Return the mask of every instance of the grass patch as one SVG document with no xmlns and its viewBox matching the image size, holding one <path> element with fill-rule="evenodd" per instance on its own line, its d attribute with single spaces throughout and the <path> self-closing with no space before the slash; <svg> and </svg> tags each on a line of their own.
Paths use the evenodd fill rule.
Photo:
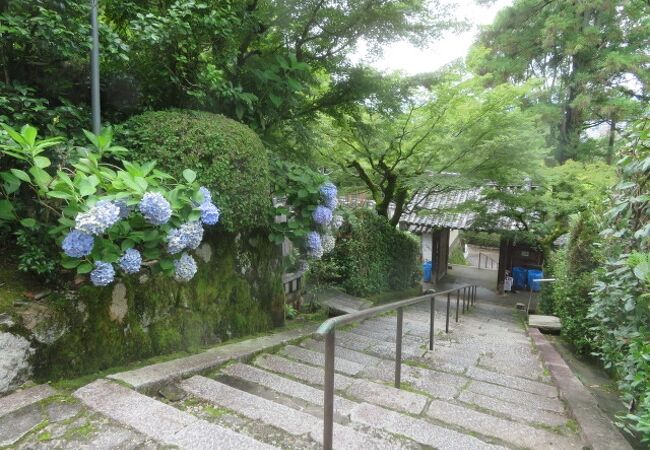
<svg viewBox="0 0 650 450">
<path fill-rule="evenodd" d="M 91 422 L 87 422 L 80 426 L 68 429 L 65 433 L 64 436 L 65 439 L 71 439 L 77 437 L 86 438 L 96 431 L 95 427 Z"/>
<path fill-rule="evenodd" d="M 39 442 L 46 442 L 52 439 L 52 435 L 51 432 L 47 431 L 44 431 L 37 436 L 36 439 Z"/>
<path fill-rule="evenodd" d="M 217 418 L 221 417 L 229 412 L 227 409 L 216 407 L 209 405 L 208 405 L 203 408 L 203 411 L 213 418 Z"/>
</svg>

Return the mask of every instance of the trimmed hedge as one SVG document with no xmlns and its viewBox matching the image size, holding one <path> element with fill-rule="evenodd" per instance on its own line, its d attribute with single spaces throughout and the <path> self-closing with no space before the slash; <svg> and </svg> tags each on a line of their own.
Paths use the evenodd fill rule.
<svg viewBox="0 0 650 450">
<path fill-rule="evenodd" d="M 161 168 L 179 178 L 183 168 L 191 168 L 197 172 L 199 181 L 212 191 L 216 203 L 222 212 L 220 224 L 228 231 L 238 231 L 266 226 L 271 199 L 268 155 L 259 137 L 247 126 L 223 116 L 206 112 L 186 110 L 146 112 L 131 118 L 115 133 L 121 144 L 132 150 L 133 158 L 140 161 L 156 160 Z"/>
<path fill-rule="evenodd" d="M 403 290 L 416 286 L 421 274 L 419 263 L 419 243 L 414 237 L 391 226 L 386 219 L 369 210 L 356 210 L 347 217 L 346 223 L 339 231 L 335 250 L 320 260 L 313 263 L 310 270 L 311 280 L 317 283 L 333 283 L 341 285 L 349 294 L 360 296 L 365 296 L 391 290 Z"/>
</svg>

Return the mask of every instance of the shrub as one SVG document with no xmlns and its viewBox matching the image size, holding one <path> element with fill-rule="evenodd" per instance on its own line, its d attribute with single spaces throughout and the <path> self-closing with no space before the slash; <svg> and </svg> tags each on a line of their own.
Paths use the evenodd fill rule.
<svg viewBox="0 0 650 450">
<path fill-rule="evenodd" d="M 127 147 L 133 150 L 133 154 L 139 161 L 156 160 L 159 167 L 180 178 L 182 168 L 190 167 L 197 171 L 199 183 L 209 188 L 219 199 L 219 206 L 223 214 L 222 226 L 229 232 L 268 226 L 270 202 L 270 181 L 268 155 L 259 137 L 247 126 L 223 116 L 206 112 L 183 110 L 147 112 L 131 118 L 119 127 L 120 141 Z"/>
<path fill-rule="evenodd" d="M 314 262 L 310 269 L 310 279 L 317 283 L 337 283 L 352 295 L 365 296 L 389 290 L 402 290 L 414 286 L 419 278 L 419 243 L 410 235 L 391 226 L 386 219 L 369 210 L 356 210 L 347 215 L 347 221 L 339 230 L 336 247 L 332 253 L 323 257 L 321 261 Z"/>
<path fill-rule="evenodd" d="M 587 317 L 591 303 L 590 292 L 595 279 L 594 271 L 602 261 L 602 256 L 599 249 L 598 224 L 596 220 L 596 214 L 589 212 L 584 212 L 572 218 L 569 234 L 569 240 L 566 247 L 555 252 L 546 266 L 547 275 L 557 280 L 548 286 L 550 292 L 545 292 L 543 307 L 545 311 L 550 311 L 562 320 L 562 335 L 573 344 L 577 352 L 583 354 L 589 354 L 594 350 L 595 338 L 593 328 L 596 324 L 593 319 Z"/>
<path fill-rule="evenodd" d="M 597 279 L 592 292 L 593 300 L 589 317 L 594 320 L 598 354 L 607 368 L 613 370 L 618 379 L 618 387 L 629 406 L 629 414 L 623 420 L 626 427 L 641 434 L 641 438 L 646 442 L 650 440 L 650 185 L 650 116 L 637 124 L 635 144 L 626 149 L 623 157 L 618 164 L 620 181 L 611 191 L 611 209 L 605 214 L 606 224 L 602 232 L 606 262 L 597 272 Z"/>
</svg>

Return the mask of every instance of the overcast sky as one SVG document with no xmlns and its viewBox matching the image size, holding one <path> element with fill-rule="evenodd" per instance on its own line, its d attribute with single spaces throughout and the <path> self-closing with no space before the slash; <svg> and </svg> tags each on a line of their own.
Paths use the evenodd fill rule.
<svg viewBox="0 0 650 450">
<path fill-rule="evenodd" d="M 455 10 L 458 18 L 463 18 L 472 24 L 472 30 L 461 33 L 450 33 L 428 47 L 419 49 L 406 42 L 396 42 L 385 48 L 382 56 L 373 61 L 362 44 L 358 46 L 357 52 L 353 55 L 352 60 L 356 62 L 363 61 L 380 70 L 389 71 L 400 71 L 406 74 L 414 74 L 433 71 L 456 59 L 465 57 L 469 48 L 476 37 L 480 26 L 491 23 L 499 10 L 511 4 L 513 0 L 498 0 L 489 6 L 479 6 L 472 0 L 458 0 L 454 1 L 458 6 Z"/>
</svg>

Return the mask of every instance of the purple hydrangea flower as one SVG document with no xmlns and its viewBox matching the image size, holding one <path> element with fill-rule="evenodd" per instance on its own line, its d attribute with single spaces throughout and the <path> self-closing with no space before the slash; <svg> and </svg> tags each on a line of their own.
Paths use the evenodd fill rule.
<svg viewBox="0 0 650 450">
<path fill-rule="evenodd" d="M 318 259 L 322 256 L 323 252 L 320 233 L 313 231 L 307 234 L 306 238 L 305 243 L 307 250 L 307 254 L 312 257 Z"/>
<path fill-rule="evenodd" d="M 167 237 L 168 241 L 168 245 L 167 249 L 168 253 L 173 254 L 179 253 L 185 249 L 186 245 L 183 233 L 178 229 L 171 229 Z"/>
<path fill-rule="evenodd" d="M 220 216 L 220 211 L 217 206 L 210 202 L 203 202 L 199 207 L 201 214 L 201 220 L 203 224 L 208 225 L 214 225 L 218 223 Z"/>
<path fill-rule="evenodd" d="M 320 225 L 325 225 L 329 224 L 332 220 L 332 210 L 324 206 L 318 205 L 312 214 L 312 219 L 313 217 L 314 222 Z"/>
<path fill-rule="evenodd" d="M 115 271 L 113 267 L 110 263 L 99 261 L 95 261 L 95 268 L 90 274 L 90 279 L 94 286 L 106 286 L 114 281 Z"/>
<path fill-rule="evenodd" d="M 140 252 L 135 249 L 127 249 L 124 254 L 119 260 L 118 263 L 121 269 L 126 273 L 131 274 L 138 273 L 140 270 L 142 262 L 142 258 Z"/>
<path fill-rule="evenodd" d="M 191 256 L 186 253 L 184 253 L 179 260 L 174 261 L 175 270 L 174 277 L 176 281 L 185 282 L 191 280 L 197 271 L 197 266 L 195 260 Z"/>
<path fill-rule="evenodd" d="M 323 253 L 325 254 L 329 253 L 334 250 L 335 245 L 336 243 L 336 239 L 333 235 L 329 234 L 324 234 L 326 235 L 321 235 L 321 244 L 323 249 Z"/>
<path fill-rule="evenodd" d="M 146 192 L 139 204 L 139 208 L 145 219 L 150 223 L 154 225 L 162 225 L 168 222 L 171 216 L 171 207 L 168 201 L 158 192 Z"/>
<path fill-rule="evenodd" d="M 199 188 L 199 192 L 203 195 L 203 201 L 200 203 L 211 203 L 212 201 L 212 197 L 210 192 L 206 187 L 202 186 Z"/>
<path fill-rule="evenodd" d="M 333 183 L 327 182 L 321 186 L 320 190 L 321 196 L 326 207 L 332 210 L 336 208 L 338 204 L 338 200 L 337 197 L 338 193 L 337 188 Z"/>
<path fill-rule="evenodd" d="M 120 208 L 110 201 L 99 201 L 86 212 L 77 214 L 75 221 L 75 229 L 91 235 L 100 235 L 106 232 L 106 230 L 119 220 L 120 216 Z"/>
<path fill-rule="evenodd" d="M 89 255 L 93 249 L 94 241 L 93 237 L 83 232 L 77 230 L 73 230 L 67 234 L 62 243 L 62 248 L 65 254 L 71 257 L 80 258 Z"/>
</svg>

